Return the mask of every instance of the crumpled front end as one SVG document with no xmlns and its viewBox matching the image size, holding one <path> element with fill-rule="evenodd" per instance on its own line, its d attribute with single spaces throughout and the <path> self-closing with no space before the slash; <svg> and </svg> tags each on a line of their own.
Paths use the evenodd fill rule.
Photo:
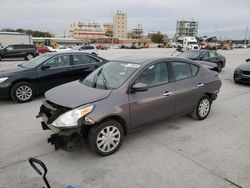
<svg viewBox="0 0 250 188">
<path fill-rule="evenodd" d="M 40 108 L 40 111 L 36 118 L 42 118 L 41 125 L 43 130 L 50 130 L 54 132 L 54 134 L 49 138 L 48 139 L 48 143 L 50 143 L 55 146 L 55 150 L 57 150 L 60 148 L 67 150 L 71 148 L 76 145 L 87 132 L 88 126 L 81 126 L 81 125 L 80 121 L 79 124 L 75 126 L 69 127 L 57 127 L 53 125 L 53 122 L 61 115 L 73 109 L 70 108 L 61 106 L 54 103 L 48 100 L 44 100 Z"/>
</svg>

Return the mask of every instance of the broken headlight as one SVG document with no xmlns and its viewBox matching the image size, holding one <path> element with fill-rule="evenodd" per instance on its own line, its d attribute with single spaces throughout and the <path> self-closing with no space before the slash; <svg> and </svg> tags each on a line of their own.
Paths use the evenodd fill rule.
<svg viewBox="0 0 250 188">
<path fill-rule="evenodd" d="M 93 105 L 89 106 L 85 106 L 74 109 L 67 112 L 66 112 L 58 117 L 52 124 L 53 126 L 61 128 L 74 127 L 78 125 L 78 120 L 82 117 L 87 115 L 93 111 L 94 107 Z"/>
</svg>

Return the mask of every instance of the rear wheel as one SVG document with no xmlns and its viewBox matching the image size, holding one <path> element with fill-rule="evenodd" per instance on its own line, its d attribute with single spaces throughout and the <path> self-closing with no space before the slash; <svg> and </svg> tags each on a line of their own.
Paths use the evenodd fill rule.
<svg viewBox="0 0 250 188">
<path fill-rule="evenodd" d="M 34 55 L 30 53 L 28 54 L 26 54 L 25 59 L 26 60 L 30 60 L 34 58 Z"/>
<path fill-rule="evenodd" d="M 27 82 L 24 81 L 20 82 L 19 82 L 14 85 L 11 89 L 11 98 L 15 101 L 21 103 L 23 103 L 31 101 L 33 98 L 35 93 L 34 88 L 35 87 L 31 86 L 33 85 Z"/>
<path fill-rule="evenodd" d="M 112 119 L 108 119 L 101 123 L 93 126 L 90 130 L 88 136 L 88 140 L 92 150 L 93 151 L 100 155 L 105 156 L 110 155 L 116 152 L 119 148 L 122 143 L 124 132 L 122 127 L 121 124 L 116 121 Z"/>
<path fill-rule="evenodd" d="M 207 96 L 203 96 L 198 102 L 195 109 L 191 114 L 191 115 L 194 119 L 201 120 L 205 119 L 208 115 L 210 111 L 211 107 L 211 99 Z"/>
</svg>

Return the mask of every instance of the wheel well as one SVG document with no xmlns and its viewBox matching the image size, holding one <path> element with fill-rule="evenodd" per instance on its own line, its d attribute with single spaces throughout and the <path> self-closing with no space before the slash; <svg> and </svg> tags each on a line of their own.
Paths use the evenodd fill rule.
<svg viewBox="0 0 250 188">
<path fill-rule="evenodd" d="M 16 83 L 21 82 L 27 82 L 31 84 L 34 88 L 35 90 L 35 94 L 37 94 L 38 90 L 38 88 L 35 82 L 31 80 L 27 79 L 22 79 L 20 80 L 16 80 L 13 82 L 12 83 L 11 89 Z"/>
<path fill-rule="evenodd" d="M 102 120 L 99 122 L 102 122 L 108 119 L 112 119 L 115 120 L 121 124 L 123 128 L 124 132 L 125 136 L 126 135 L 128 130 L 127 125 L 125 120 L 119 116 L 108 116 L 110 117 L 106 117 Z"/>
<path fill-rule="evenodd" d="M 211 100 L 212 102 L 213 96 L 211 93 L 205 93 L 205 95 L 207 95 Z"/>
</svg>

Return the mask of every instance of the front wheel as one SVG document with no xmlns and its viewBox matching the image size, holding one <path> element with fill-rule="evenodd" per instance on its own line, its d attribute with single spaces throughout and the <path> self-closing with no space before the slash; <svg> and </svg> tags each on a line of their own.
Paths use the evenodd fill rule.
<svg viewBox="0 0 250 188">
<path fill-rule="evenodd" d="M 222 63 L 218 63 L 218 72 L 221 72 L 223 67 Z"/>
<path fill-rule="evenodd" d="M 30 60 L 34 58 L 34 55 L 30 53 L 25 56 L 25 60 Z"/>
<path fill-rule="evenodd" d="M 122 142 L 124 135 L 123 126 L 122 128 L 121 124 L 114 120 L 110 119 L 109 119 L 105 121 L 92 127 L 91 128 L 88 135 L 88 139 L 91 149 L 98 154 L 104 156 L 110 155 L 116 152 L 119 148 L 122 143 Z"/>
<path fill-rule="evenodd" d="M 198 102 L 195 109 L 191 114 L 191 115 L 194 119 L 201 120 L 205 119 L 208 115 L 210 111 L 211 107 L 211 99 L 207 96 L 203 96 Z"/>
<path fill-rule="evenodd" d="M 35 87 L 31 86 L 33 85 L 27 82 L 23 81 L 21 82 L 19 82 L 14 85 L 11 89 L 11 98 L 15 101 L 21 103 L 23 103 L 31 101 L 35 93 L 34 88 Z"/>
</svg>

